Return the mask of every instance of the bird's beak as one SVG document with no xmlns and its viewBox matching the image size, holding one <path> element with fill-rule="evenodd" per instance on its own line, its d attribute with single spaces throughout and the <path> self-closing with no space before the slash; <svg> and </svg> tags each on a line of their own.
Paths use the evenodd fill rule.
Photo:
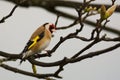
<svg viewBox="0 0 120 80">
<path fill-rule="evenodd" d="M 54 29 L 52 29 L 52 32 L 56 32 L 56 30 Z"/>
<path fill-rule="evenodd" d="M 54 26 L 54 29 L 51 30 L 54 32 L 56 32 L 56 26 L 55 25 L 51 25 Z"/>
<path fill-rule="evenodd" d="M 56 31 L 56 26 L 53 24 L 49 26 L 53 27 L 52 28 L 51 31 L 54 32 Z"/>
<path fill-rule="evenodd" d="M 52 32 L 56 32 L 56 29 L 52 29 Z M 52 36 L 53 37 L 54 37 L 53 33 Z"/>
</svg>

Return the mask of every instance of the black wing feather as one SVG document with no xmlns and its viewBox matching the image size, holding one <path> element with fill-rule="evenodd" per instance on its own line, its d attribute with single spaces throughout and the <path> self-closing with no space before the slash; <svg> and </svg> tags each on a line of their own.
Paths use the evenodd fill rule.
<svg viewBox="0 0 120 80">
<path fill-rule="evenodd" d="M 44 32 L 44 30 L 42 33 L 37 36 L 39 36 L 39 40 L 38 38 L 37 42 L 41 40 L 44 36 L 45 35 Z"/>
<path fill-rule="evenodd" d="M 30 40 L 29 40 L 22 52 L 23 53 L 29 50 L 30 45 L 32 45 L 34 41 Z M 37 42 L 41 40 L 44 36 L 44 30 L 42 33 L 37 36 L 39 36 L 39 40 L 38 38 Z"/>
<path fill-rule="evenodd" d="M 29 46 L 35 41 L 33 41 L 29 40 L 27 44 L 23 50 L 22 53 L 24 53 L 24 52 L 28 51 Z"/>
</svg>

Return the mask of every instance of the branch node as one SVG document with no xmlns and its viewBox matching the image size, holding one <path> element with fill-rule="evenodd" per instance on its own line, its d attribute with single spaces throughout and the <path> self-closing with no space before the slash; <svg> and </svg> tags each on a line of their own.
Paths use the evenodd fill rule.
<svg viewBox="0 0 120 80">
<path fill-rule="evenodd" d="M 62 79 L 62 76 L 56 75 L 54 76 L 61 79 Z"/>
</svg>

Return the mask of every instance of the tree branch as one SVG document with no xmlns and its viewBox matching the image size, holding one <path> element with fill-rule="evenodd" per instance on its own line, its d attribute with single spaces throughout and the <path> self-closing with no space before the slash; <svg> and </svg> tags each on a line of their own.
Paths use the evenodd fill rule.
<svg viewBox="0 0 120 80">
<path fill-rule="evenodd" d="M 12 16 L 15 10 L 18 6 L 17 4 L 16 4 L 8 15 L 4 17 L 0 20 L 0 23 L 4 23 L 6 19 L 7 19 Z"/>
<path fill-rule="evenodd" d="M 94 57 L 99 55 L 104 54 L 111 51 L 116 49 L 120 47 L 120 43 L 117 44 L 111 47 L 101 50 L 93 52 L 91 52 L 87 54 L 81 56 L 77 58 L 71 60 L 70 63 L 73 63 L 78 62 L 85 59 Z"/>
<path fill-rule="evenodd" d="M 12 67 L 5 64 L 0 64 L 0 68 L 1 67 L 10 71 L 17 73 L 23 74 L 28 76 L 35 77 L 41 79 L 45 79 L 47 77 L 53 77 L 60 78 L 53 75 L 55 74 L 36 74 L 29 72 L 25 71 Z"/>
<path fill-rule="evenodd" d="M 20 3 L 20 6 L 25 7 L 33 6 L 37 7 L 41 7 L 55 14 L 59 14 L 59 15 L 70 19 L 74 19 L 74 21 L 77 17 L 72 15 L 68 13 L 64 13 L 66 12 L 64 10 L 63 12 L 56 9 L 56 7 L 63 7 L 74 8 L 78 8 L 84 3 L 78 2 L 70 1 L 56 0 L 58 1 L 54 0 L 24 0 L 24 3 L 23 1 L 21 5 Z M 106 30 L 110 32 L 115 34 L 120 35 L 120 31 L 116 29 L 110 27 L 107 27 L 103 29 Z M 93 28 L 95 25 L 95 23 L 89 20 L 86 20 L 85 23 L 91 25 L 92 25 Z M 89 4 L 89 5 L 97 8 L 98 10 L 101 6 L 101 4 Z M 20 2 L 20 0 L 4 0 L 7 1 L 12 2 L 16 4 L 19 4 Z M 116 11 L 116 12 L 120 12 L 119 6 L 117 6 Z M 112 5 L 106 5 L 105 4 L 106 8 L 108 8 Z"/>
<path fill-rule="evenodd" d="M 1 51 L 0 52 L 0 56 L 5 57 L 11 59 L 21 59 L 21 56 L 18 54 L 14 54 L 8 53 Z"/>
</svg>

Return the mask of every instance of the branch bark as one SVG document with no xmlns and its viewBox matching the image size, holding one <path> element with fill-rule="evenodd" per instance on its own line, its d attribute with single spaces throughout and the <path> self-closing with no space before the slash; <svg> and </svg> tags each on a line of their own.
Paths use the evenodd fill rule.
<svg viewBox="0 0 120 80">
<path fill-rule="evenodd" d="M 18 6 L 19 5 L 15 5 L 9 14 L 1 19 L 0 22 L 0 23 L 4 23 L 6 19 L 7 19 L 12 16 L 15 10 Z"/>
<path fill-rule="evenodd" d="M 51 76 L 55 77 L 54 74 L 33 74 L 35 73 L 25 71 L 12 67 L 5 64 L 0 64 L 0 68 L 1 67 L 7 70 L 17 73 L 23 74 L 28 76 L 35 77 L 40 79 L 44 79 L 48 77 L 52 77 Z M 58 78 L 58 77 L 57 76 L 57 78 Z"/>
</svg>

